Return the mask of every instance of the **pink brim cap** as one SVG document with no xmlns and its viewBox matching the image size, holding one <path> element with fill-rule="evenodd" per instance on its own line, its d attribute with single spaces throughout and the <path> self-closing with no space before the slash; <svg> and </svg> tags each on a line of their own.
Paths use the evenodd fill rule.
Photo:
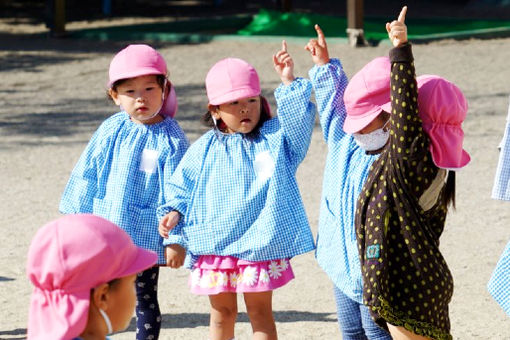
<svg viewBox="0 0 510 340">
<path fill-rule="evenodd" d="M 234 58 L 227 58 L 219 61 L 210 69 L 206 77 L 206 90 L 210 105 L 218 105 L 238 100 L 244 98 L 259 96 L 261 92 L 259 77 L 255 69 L 248 63 L 242 59 Z"/>
<path fill-rule="evenodd" d="M 133 78 L 146 75 L 166 75 L 167 71 L 166 63 L 163 57 L 154 49 L 148 45 L 142 44 L 135 44 L 128 46 L 116 54 L 110 63 L 108 87 L 111 87 L 117 80 Z"/>
<path fill-rule="evenodd" d="M 352 77 L 345 90 L 344 97 L 344 101 L 346 109 L 346 116 L 343 127 L 344 132 L 352 134 L 360 131 L 376 118 L 383 110 L 391 113 L 390 86 L 390 79 L 391 65 L 388 57 L 379 57 L 374 59 L 367 64 L 357 73 Z"/>
<path fill-rule="evenodd" d="M 114 224 L 100 217 L 86 214 L 67 215 L 45 225 L 35 235 L 29 249 L 27 264 L 27 274 L 34 287 L 31 298 L 28 325 L 28 339 L 73 339 L 82 333 L 87 323 L 91 289 L 110 281 L 140 272 L 154 265 L 158 256 L 153 252 L 135 246 L 127 233 Z"/>
</svg>

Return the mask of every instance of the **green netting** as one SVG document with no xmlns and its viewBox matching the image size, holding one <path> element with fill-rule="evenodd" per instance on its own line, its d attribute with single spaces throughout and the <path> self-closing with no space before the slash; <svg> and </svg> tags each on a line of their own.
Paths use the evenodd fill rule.
<svg viewBox="0 0 510 340">
<path fill-rule="evenodd" d="M 114 40 L 167 41 L 179 43 L 204 42 L 213 40 L 274 39 L 305 39 L 316 36 L 313 27 L 316 23 L 320 25 L 329 39 L 345 40 L 347 23 L 345 18 L 307 13 L 284 13 L 267 10 L 261 10 L 254 16 L 249 15 L 175 21 L 161 23 L 79 30 L 71 32 L 73 37 L 103 40 Z M 498 20 L 437 19 L 418 19 L 408 18 L 406 22 L 409 28 L 409 37 L 410 41 L 425 40 L 431 40 L 444 38 L 494 36 L 510 36 L 510 21 Z M 365 18 L 364 26 L 365 38 L 375 42 L 388 39 L 384 27 L 389 18 Z"/>
<path fill-rule="evenodd" d="M 243 36 L 258 35 L 264 35 L 313 37 L 317 35 L 313 28 L 314 24 L 319 24 L 325 33 L 327 37 L 346 37 L 347 18 L 304 13 L 283 13 L 267 10 L 261 10 L 247 26 L 236 33 Z M 409 39 L 431 38 L 435 35 L 442 36 L 449 33 L 453 36 L 463 33 L 488 32 L 486 31 L 506 30 L 510 31 L 510 21 L 498 20 L 475 20 L 443 18 L 439 19 L 415 19 L 409 18 L 405 20 L 409 28 Z M 364 18 L 364 25 L 365 37 L 370 40 L 382 40 L 388 38 L 384 27 L 389 18 Z"/>
</svg>

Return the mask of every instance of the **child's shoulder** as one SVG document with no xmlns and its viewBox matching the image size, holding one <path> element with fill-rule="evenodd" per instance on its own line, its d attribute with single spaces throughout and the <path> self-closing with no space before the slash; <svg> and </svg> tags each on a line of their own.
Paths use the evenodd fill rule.
<svg viewBox="0 0 510 340">
<path fill-rule="evenodd" d="M 117 129 L 124 124 L 122 123 L 126 121 L 130 118 L 129 117 L 125 112 L 121 111 L 112 115 L 104 120 L 101 124 L 99 128 L 99 130 L 110 129 L 115 128 L 113 129 Z"/>
</svg>

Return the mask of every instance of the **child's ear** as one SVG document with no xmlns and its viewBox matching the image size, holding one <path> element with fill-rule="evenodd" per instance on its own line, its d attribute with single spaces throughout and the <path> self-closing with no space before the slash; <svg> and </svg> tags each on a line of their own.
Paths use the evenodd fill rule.
<svg viewBox="0 0 510 340">
<path fill-rule="evenodd" d="M 110 288 L 108 283 L 104 283 L 94 288 L 91 294 L 91 303 L 95 305 L 99 308 L 105 310 L 107 309 L 109 293 L 109 288 Z"/>
<path fill-rule="evenodd" d="M 218 110 L 218 106 L 209 104 L 208 106 L 208 110 L 214 118 L 219 119 L 220 119 L 220 116 Z"/>
<path fill-rule="evenodd" d="M 118 97 L 118 93 L 114 90 L 111 88 L 107 90 L 109 95 L 115 103 L 117 105 L 121 105 L 120 101 Z"/>
</svg>

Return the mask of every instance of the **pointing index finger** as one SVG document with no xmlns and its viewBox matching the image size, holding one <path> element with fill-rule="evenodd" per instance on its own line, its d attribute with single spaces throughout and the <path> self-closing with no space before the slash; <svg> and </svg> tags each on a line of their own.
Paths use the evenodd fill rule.
<svg viewBox="0 0 510 340">
<path fill-rule="evenodd" d="M 407 6 L 404 6 L 401 11 L 399 15 L 397 20 L 399 20 L 397 21 L 403 23 L 405 22 L 405 18 L 407 10 Z"/>
<path fill-rule="evenodd" d="M 317 31 L 318 41 L 320 45 L 324 45 L 325 43 L 325 39 L 324 34 L 322 30 L 318 24 L 316 24 L 315 27 L 316 33 Z"/>
<path fill-rule="evenodd" d="M 282 51 L 287 52 L 287 44 L 285 40 L 282 40 Z"/>
</svg>

